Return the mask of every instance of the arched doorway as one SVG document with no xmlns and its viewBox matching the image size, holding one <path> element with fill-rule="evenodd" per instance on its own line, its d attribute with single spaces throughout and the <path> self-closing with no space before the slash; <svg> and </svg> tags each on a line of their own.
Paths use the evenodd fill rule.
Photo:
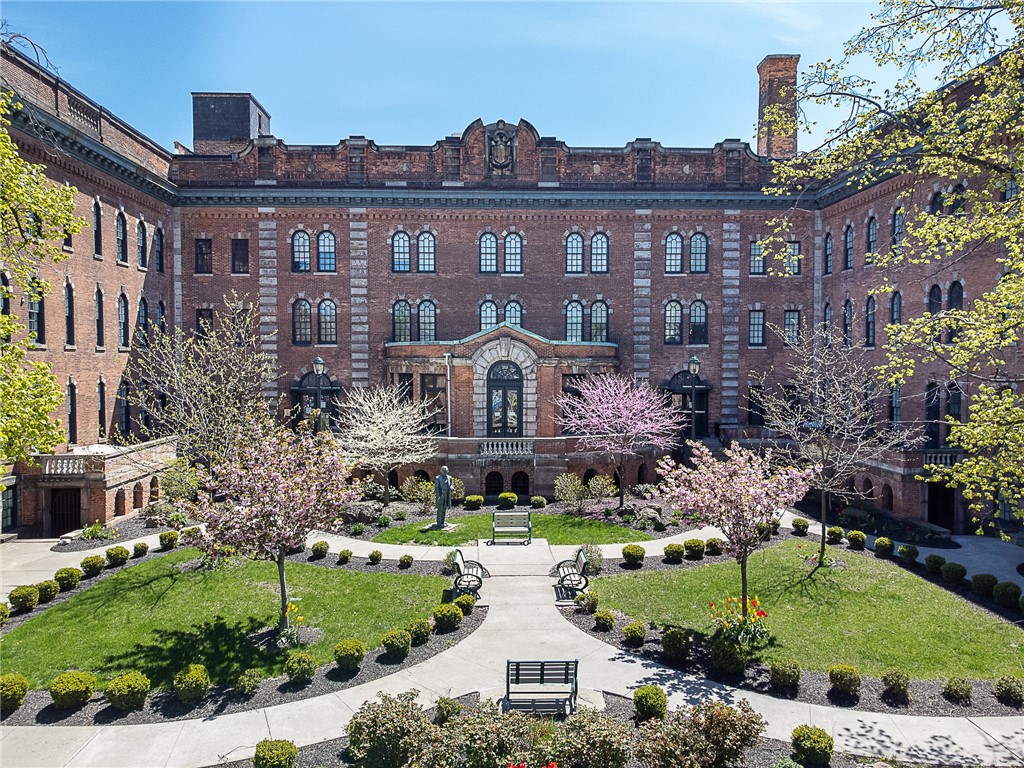
<svg viewBox="0 0 1024 768">
<path fill-rule="evenodd" d="M 126 514 L 126 495 L 125 490 L 122 488 L 115 493 L 115 511 L 114 509 L 115 516 L 122 516 Z"/>
<path fill-rule="evenodd" d="M 647 477 L 647 467 L 646 463 L 642 463 L 638 468 L 637 475 L 637 484 L 640 485 L 646 484 L 648 482 Z"/>
<path fill-rule="evenodd" d="M 881 501 L 882 509 L 888 511 L 892 511 L 893 507 L 893 492 L 891 486 L 888 484 L 884 484 L 882 488 L 881 497 Z"/>
<path fill-rule="evenodd" d="M 583 483 L 585 486 L 589 486 L 590 480 L 597 476 L 598 472 L 592 468 L 585 471 L 583 478 Z"/>
<path fill-rule="evenodd" d="M 863 497 L 868 504 L 873 506 L 874 502 L 874 488 L 872 480 L 869 478 L 865 478 L 862 487 L 862 493 Z"/>
<path fill-rule="evenodd" d="M 420 469 L 415 472 L 415 477 L 421 481 L 431 482 L 430 475 L 424 470 Z"/>
<path fill-rule="evenodd" d="M 296 425 L 300 422 L 309 418 L 311 413 L 319 407 L 322 413 L 319 429 L 330 429 L 333 425 L 333 419 L 336 414 L 336 402 L 342 390 L 340 386 L 333 382 L 326 373 L 318 375 L 314 372 L 310 371 L 303 376 L 295 386 L 291 387 Z"/>
<path fill-rule="evenodd" d="M 399 476 L 397 470 L 391 470 L 388 474 L 387 479 L 387 483 L 390 487 L 395 488 L 399 488 Z"/>
<path fill-rule="evenodd" d="M 675 374 L 662 388 L 671 394 L 673 408 L 687 416 L 687 426 L 682 430 L 681 438 L 687 439 L 691 436 L 690 420 L 691 414 L 696 427 L 696 434 L 697 438 L 709 436 L 709 424 L 708 411 L 709 395 L 711 387 L 698 375 L 691 374 L 686 369 Z"/>
<path fill-rule="evenodd" d="M 504 479 L 501 473 L 492 471 L 487 474 L 485 478 L 485 496 L 496 496 L 504 491 Z"/>
<path fill-rule="evenodd" d="M 149 499 L 150 503 L 156 503 L 159 499 L 159 482 L 157 477 L 152 477 L 150 483 L 150 490 Z"/>
<path fill-rule="evenodd" d="M 133 488 L 133 509 L 140 509 L 144 504 L 144 491 L 141 483 L 137 482 Z"/>
<path fill-rule="evenodd" d="M 520 437 L 522 433 L 522 405 L 523 375 L 518 365 L 509 361 L 502 361 L 495 364 L 489 369 L 487 379 L 487 434 L 491 437 Z"/>
<path fill-rule="evenodd" d="M 530 496 L 530 479 L 528 473 L 521 471 L 514 473 L 511 479 L 511 491 L 519 496 L 521 502 L 524 497 Z"/>
</svg>

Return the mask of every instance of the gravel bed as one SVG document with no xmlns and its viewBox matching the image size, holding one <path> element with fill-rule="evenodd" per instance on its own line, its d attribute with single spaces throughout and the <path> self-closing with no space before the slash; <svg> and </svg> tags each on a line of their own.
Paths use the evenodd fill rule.
<svg viewBox="0 0 1024 768">
<path fill-rule="evenodd" d="M 59 553 L 100 549 L 105 549 L 120 543 L 160 533 L 172 528 L 168 525 L 159 525 L 155 527 L 145 527 L 146 518 L 140 515 L 116 521 L 112 527 L 117 533 L 106 540 L 77 538 L 64 543 L 57 542 L 50 550 Z"/>
<path fill-rule="evenodd" d="M 352 557 L 347 564 L 339 564 L 337 552 L 329 552 L 325 558 L 314 558 L 309 549 L 293 554 L 287 556 L 286 560 L 337 570 L 349 570 L 372 573 L 411 574 L 429 576 L 441 576 L 452 577 L 442 573 L 442 561 L 422 560 L 414 558 L 412 565 L 408 568 L 401 568 L 397 559 L 383 559 L 377 564 L 370 564 L 368 558 Z"/>
</svg>

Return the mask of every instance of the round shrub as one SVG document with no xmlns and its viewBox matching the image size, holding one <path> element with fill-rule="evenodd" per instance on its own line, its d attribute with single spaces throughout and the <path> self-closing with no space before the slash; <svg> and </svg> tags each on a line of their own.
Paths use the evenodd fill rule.
<svg viewBox="0 0 1024 768">
<path fill-rule="evenodd" d="M 866 545 L 867 538 L 864 532 L 857 530 L 850 530 L 847 535 L 848 547 L 853 550 L 864 550 Z"/>
<path fill-rule="evenodd" d="M 377 526 L 383 528 L 390 526 L 392 521 L 390 516 L 386 515 L 380 515 L 376 521 Z"/>
<path fill-rule="evenodd" d="M 106 698 L 114 708 L 123 711 L 142 709 L 151 688 L 150 679 L 140 671 L 130 671 L 115 678 L 108 683 L 105 693 Z"/>
<path fill-rule="evenodd" d="M 956 586 L 960 584 L 966 576 L 967 572 L 966 567 L 961 564 L 954 562 L 947 562 L 941 566 L 941 573 L 943 581 L 947 584 Z"/>
<path fill-rule="evenodd" d="M 677 627 L 671 627 L 664 632 L 661 639 L 662 649 L 665 655 L 670 659 L 677 662 L 685 661 L 688 656 L 689 650 L 689 636 L 687 632 L 681 628 Z"/>
<path fill-rule="evenodd" d="M 992 596 L 996 603 L 1001 606 L 1007 608 L 1011 608 L 1018 604 L 1022 595 L 1022 591 L 1020 586 L 1014 582 L 1004 581 L 996 584 L 993 589 Z"/>
<path fill-rule="evenodd" d="M 883 696 L 899 702 L 905 703 L 909 702 L 910 697 L 909 692 L 910 680 L 908 675 L 900 669 L 892 668 L 883 673 L 881 680 L 884 687 Z"/>
<path fill-rule="evenodd" d="M 609 631 L 613 629 L 615 621 L 612 612 L 605 610 L 599 610 L 594 613 L 593 616 L 595 624 L 595 628 L 601 631 Z"/>
<path fill-rule="evenodd" d="M 405 627 L 405 631 L 409 632 L 413 646 L 419 646 L 425 644 L 430 639 L 433 629 L 429 620 L 425 619 L 416 619 L 411 622 Z"/>
<path fill-rule="evenodd" d="M 724 541 L 722 539 L 715 537 L 711 537 L 705 543 L 705 553 L 709 556 L 717 556 L 722 554 Z"/>
<path fill-rule="evenodd" d="M 993 686 L 993 692 L 996 698 L 1001 702 L 1010 706 L 1017 707 L 1021 707 L 1024 702 L 1024 679 L 1010 676 L 1002 676 L 994 681 Z"/>
<path fill-rule="evenodd" d="M 894 549 L 894 545 L 891 539 L 884 537 L 878 537 L 875 542 L 875 552 L 877 557 L 883 558 L 887 558 L 892 556 Z"/>
<path fill-rule="evenodd" d="M 89 672 L 74 670 L 57 675 L 50 684 L 49 690 L 55 709 L 70 709 L 82 706 L 91 698 L 96 686 L 96 676 Z"/>
<path fill-rule="evenodd" d="M 442 725 L 456 717 L 462 712 L 463 708 L 462 704 L 456 700 L 446 696 L 440 696 L 436 704 L 437 712 L 434 719 L 434 723 L 438 725 Z"/>
<path fill-rule="evenodd" d="M 235 692 L 243 696 L 250 696 L 256 693 L 263 679 L 263 675 L 261 671 L 257 669 L 251 668 L 242 672 L 239 676 L 234 687 Z"/>
<path fill-rule="evenodd" d="M 793 534 L 797 536 L 806 536 L 809 528 L 809 522 L 806 518 L 796 517 L 792 521 Z"/>
<path fill-rule="evenodd" d="M 5 713 L 13 712 L 23 704 L 30 686 L 30 681 L 24 675 L 13 673 L 0 675 L 0 712 Z"/>
<path fill-rule="evenodd" d="M 374 550 L 369 553 L 368 560 L 369 564 L 374 565 L 379 564 L 382 560 L 382 552 L 379 550 Z"/>
<path fill-rule="evenodd" d="M 407 513 L 403 510 L 396 510 L 393 515 L 395 521 L 403 521 L 407 519 Z"/>
<path fill-rule="evenodd" d="M 210 679 L 206 667 L 201 664 L 190 664 L 175 675 L 173 679 L 173 686 L 178 699 L 182 704 L 191 705 L 197 703 L 207 696 L 210 686 Z"/>
<path fill-rule="evenodd" d="M 518 502 L 518 495 L 511 492 L 503 492 L 498 495 L 498 509 L 506 510 L 514 508 Z"/>
<path fill-rule="evenodd" d="M 686 554 L 686 550 L 684 545 L 674 543 L 665 545 L 664 550 L 664 559 L 670 563 L 681 563 Z"/>
<path fill-rule="evenodd" d="M 468 616 L 472 613 L 476 603 L 476 598 L 468 594 L 463 594 L 453 600 L 453 604 L 459 608 L 462 612 L 463 616 Z"/>
<path fill-rule="evenodd" d="M 412 555 L 404 554 L 399 557 L 398 564 L 400 569 L 409 569 L 413 565 L 414 559 Z"/>
<path fill-rule="evenodd" d="M 162 550 L 171 550 L 178 544 L 179 535 L 177 531 L 171 530 L 163 532 L 159 535 L 159 542 Z"/>
<path fill-rule="evenodd" d="M 623 627 L 623 634 L 625 642 L 629 645 L 637 647 L 642 645 L 645 641 L 647 629 L 645 624 L 641 622 L 633 622 Z"/>
<path fill-rule="evenodd" d="M 106 560 L 110 567 L 118 567 L 127 563 L 130 558 L 130 553 L 128 549 L 119 545 L 108 548 L 105 552 Z"/>
<path fill-rule="evenodd" d="M 382 641 L 386 654 L 391 658 L 400 660 L 407 657 L 411 649 L 412 641 L 410 633 L 403 630 L 396 630 L 387 631 L 383 637 Z"/>
<path fill-rule="evenodd" d="M 955 677 L 947 680 L 943 688 L 943 695 L 952 702 L 964 705 L 967 705 L 971 703 L 973 688 L 971 681 L 960 677 Z"/>
<path fill-rule="evenodd" d="M 351 527 L 350 532 L 353 537 L 357 537 L 362 535 L 365 531 L 365 524 L 361 522 L 355 522 Z"/>
<path fill-rule="evenodd" d="M 11 608 L 16 611 L 29 611 L 38 605 L 39 601 L 39 591 L 37 587 L 33 585 L 23 585 L 14 588 L 9 594 L 8 598 Z"/>
<path fill-rule="evenodd" d="M 622 548 L 622 556 L 626 563 L 631 566 L 642 566 L 643 564 L 646 552 L 642 546 L 634 544 L 628 544 Z"/>
<path fill-rule="evenodd" d="M 136 542 L 133 547 L 133 558 L 139 558 L 143 557 L 148 554 L 149 549 L 149 545 L 145 542 Z"/>
<path fill-rule="evenodd" d="M 802 766 L 827 766 L 831 760 L 834 747 L 834 740 L 824 729 L 804 724 L 796 727 L 792 733 L 792 744 L 794 757 Z"/>
<path fill-rule="evenodd" d="M 665 719 L 667 712 L 668 701 L 666 692 L 658 685 L 643 685 L 635 689 L 633 698 L 637 719 L 643 721 L 654 719 Z"/>
<path fill-rule="evenodd" d="M 58 583 L 54 580 L 46 580 L 36 585 L 38 593 L 38 603 L 48 603 L 60 592 Z"/>
<path fill-rule="evenodd" d="M 703 559 L 705 552 L 705 544 L 703 540 L 694 538 L 685 541 L 684 544 L 685 554 L 688 559 L 698 560 Z"/>
<path fill-rule="evenodd" d="M 904 544 L 899 546 L 897 551 L 899 556 L 904 563 L 909 564 L 915 563 L 919 555 L 919 551 L 917 547 L 911 544 Z"/>
<path fill-rule="evenodd" d="M 316 673 L 318 665 L 316 656 L 309 651 L 295 650 L 288 654 L 285 664 L 285 671 L 288 676 L 290 681 L 297 683 L 307 683 L 313 680 Z"/>
<path fill-rule="evenodd" d="M 581 593 L 576 595 L 574 600 L 577 610 L 584 613 L 592 614 L 597 610 L 599 602 L 598 597 L 591 593 Z"/>
<path fill-rule="evenodd" d="M 361 641 L 357 639 L 349 639 L 341 641 L 334 646 L 333 653 L 337 666 L 340 670 L 348 672 L 356 670 L 364 659 L 367 651 L 365 644 Z"/>
<path fill-rule="evenodd" d="M 6 624 L 9 619 L 10 615 L 10 609 L 7 603 L 0 603 L 0 626 Z"/>
<path fill-rule="evenodd" d="M 348 549 L 344 549 L 339 552 L 338 559 L 337 563 L 343 565 L 349 563 L 352 557 L 352 551 Z"/>
<path fill-rule="evenodd" d="M 329 543 L 323 540 L 314 542 L 311 546 L 311 554 L 313 559 L 321 559 L 326 557 L 329 551 Z"/>
<path fill-rule="evenodd" d="M 841 543 L 844 537 L 844 529 L 839 526 L 832 526 L 826 529 L 826 544 L 835 545 Z"/>
<path fill-rule="evenodd" d="M 106 560 L 98 555 L 93 555 L 85 558 L 81 561 L 80 566 L 85 578 L 90 578 L 97 576 L 104 570 Z"/>
<path fill-rule="evenodd" d="M 433 615 L 435 627 L 440 631 L 450 631 L 455 629 L 460 625 L 464 615 L 461 609 L 456 605 L 448 603 L 439 605 L 433 610 Z"/>
<path fill-rule="evenodd" d="M 798 687 L 801 676 L 801 668 L 799 663 L 794 660 L 774 660 L 769 663 L 770 684 L 774 687 L 781 689 L 792 689 Z"/>
<path fill-rule="evenodd" d="M 726 674 L 734 676 L 742 675 L 747 664 L 748 659 L 747 654 L 743 647 L 739 644 L 723 637 L 713 639 L 711 646 L 711 663 L 717 669 Z"/>
<path fill-rule="evenodd" d="M 936 575 L 940 574 L 942 566 L 946 563 L 946 559 L 943 556 L 935 554 L 930 554 L 925 557 L 924 562 L 926 570 L 930 573 Z"/>
<path fill-rule="evenodd" d="M 280 739 L 264 739 L 257 744 L 253 762 L 253 768 L 295 768 L 297 760 L 298 750 L 296 744 L 290 740 Z"/>
<path fill-rule="evenodd" d="M 992 597 L 994 588 L 998 582 L 997 577 L 991 574 L 982 573 L 972 576 L 971 583 L 972 593 L 981 597 Z"/>
<path fill-rule="evenodd" d="M 541 496 L 531 496 L 530 504 L 533 509 L 540 509 L 546 507 L 547 501 L 545 497 Z"/>
<path fill-rule="evenodd" d="M 833 690 L 845 695 L 850 696 L 859 694 L 862 681 L 859 671 L 855 666 L 843 664 L 837 664 L 832 666 L 828 670 L 829 680 Z"/>
<path fill-rule="evenodd" d="M 83 571 L 78 568 L 69 567 L 59 569 L 55 574 L 54 578 L 62 592 L 68 591 L 76 587 L 83 576 Z"/>
<path fill-rule="evenodd" d="M 469 495 L 465 497 L 464 504 L 465 509 L 470 510 L 479 510 L 482 506 L 484 502 L 484 497 L 479 495 Z"/>
</svg>

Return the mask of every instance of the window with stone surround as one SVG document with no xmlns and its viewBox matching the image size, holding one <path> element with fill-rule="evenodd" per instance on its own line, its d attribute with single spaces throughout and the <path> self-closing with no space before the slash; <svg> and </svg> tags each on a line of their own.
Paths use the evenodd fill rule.
<svg viewBox="0 0 1024 768">
<path fill-rule="evenodd" d="M 436 305 L 430 300 L 419 302 L 418 309 L 418 341 L 431 342 L 436 341 Z"/>
<path fill-rule="evenodd" d="M 591 342 L 608 342 L 608 323 L 609 309 L 607 304 L 603 301 L 596 301 L 591 305 L 590 320 Z"/>
<path fill-rule="evenodd" d="M 231 270 L 233 274 L 248 274 L 250 270 L 249 239 L 236 238 L 231 240 Z"/>
<path fill-rule="evenodd" d="M 670 301 L 666 303 L 664 311 L 664 343 L 668 345 L 682 344 L 683 334 L 683 321 L 682 306 L 680 302 L 676 301 Z"/>
<path fill-rule="evenodd" d="M 434 235 L 429 232 L 423 232 L 418 235 L 417 242 L 417 271 L 423 273 L 431 273 L 435 272 L 436 266 L 436 243 Z"/>
<path fill-rule="evenodd" d="M 329 299 L 325 299 L 319 302 L 317 310 L 317 344 L 337 344 L 337 310 L 335 302 Z"/>
<path fill-rule="evenodd" d="M 479 312 L 480 326 L 480 330 L 484 330 L 498 325 L 498 312 L 496 303 L 489 300 L 483 302 L 480 306 Z"/>
<path fill-rule="evenodd" d="M 608 251 L 609 241 L 607 235 L 603 233 L 597 233 L 592 237 L 591 246 L 591 272 L 596 273 L 604 273 L 608 272 Z"/>
<path fill-rule="evenodd" d="M 485 233 L 480 237 L 479 244 L 479 271 L 482 273 L 496 273 L 498 270 L 497 247 L 497 237 L 492 233 Z"/>
<path fill-rule="evenodd" d="M 748 328 L 748 346 L 753 347 L 762 347 L 766 346 L 764 330 L 765 324 L 765 310 L 755 309 L 749 311 Z"/>
<path fill-rule="evenodd" d="M 570 301 L 566 307 L 566 322 L 565 337 L 567 341 L 578 342 L 583 341 L 583 305 L 577 301 Z"/>
<path fill-rule="evenodd" d="M 701 233 L 697 233 L 692 236 L 690 240 L 689 269 L 690 273 L 706 273 L 708 270 L 708 241 L 707 236 Z"/>
<path fill-rule="evenodd" d="M 299 273 L 311 271 L 310 237 L 308 233 L 300 230 L 294 233 L 291 240 L 292 257 L 291 262 L 291 271 Z"/>
<path fill-rule="evenodd" d="M 698 300 L 691 303 L 689 309 L 689 324 L 688 343 L 694 345 L 704 345 L 708 343 L 707 306 L 705 302 Z"/>
<path fill-rule="evenodd" d="M 394 303 L 392 309 L 392 341 L 397 342 L 406 342 L 411 341 L 411 307 L 408 301 L 400 300 Z"/>
<path fill-rule="evenodd" d="M 213 270 L 212 247 L 212 239 L 195 239 L 194 244 L 195 266 L 195 274 L 212 274 Z"/>
<path fill-rule="evenodd" d="M 397 232 L 392 236 L 391 243 L 392 272 L 411 272 L 411 243 L 409 235 L 404 232 Z"/>
<path fill-rule="evenodd" d="M 297 299 L 292 306 L 292 341 L 293 345 L 308 345 L 312 343 L 312 329 L 311 306 L 307 300 L 303 299 Z"/>
<path fill-rule="evenodd" d="M 682 236 L 677 233 L 672 233 L 667 236 L 666 241 L 665 273 L 678 274 L 683 272 L 683 241 Z"/>
<path fill-rule="evenodd" d="M 510 233 L 505 236 L 504 243 L 504 272 L 517 274 L 523 272 L 522 259 L 522 238 L 520 234 L 516 233 Z"/>
<path fill-rule="evenodd" d="M 334 234 L 328 231 L 323 231 L 318 235 L 317 246 L 317 271 L 322 272 L 336 272 L 336 246 Z"/>
<path fill-rule="evenodd" d="M 582 273 L 584 270 L 584 241 L 583 236 L 578 233 L 571 233 L 566 237 L 565 252 L 566 264 L 565 269 L 566 273 Z"/>
</svg>

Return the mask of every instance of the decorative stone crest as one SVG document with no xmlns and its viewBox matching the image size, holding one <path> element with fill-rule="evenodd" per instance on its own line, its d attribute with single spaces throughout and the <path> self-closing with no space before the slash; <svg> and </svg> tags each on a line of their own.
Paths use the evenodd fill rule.
<svg viewBox="0 0 1024 768">
<path fill-rule="evenodd" d="M 511 177 L 515 176 L 517 141 L 517 128 L 508 126 L 502 119 L 486 127 L 487 175 Z"/>
</svg>

